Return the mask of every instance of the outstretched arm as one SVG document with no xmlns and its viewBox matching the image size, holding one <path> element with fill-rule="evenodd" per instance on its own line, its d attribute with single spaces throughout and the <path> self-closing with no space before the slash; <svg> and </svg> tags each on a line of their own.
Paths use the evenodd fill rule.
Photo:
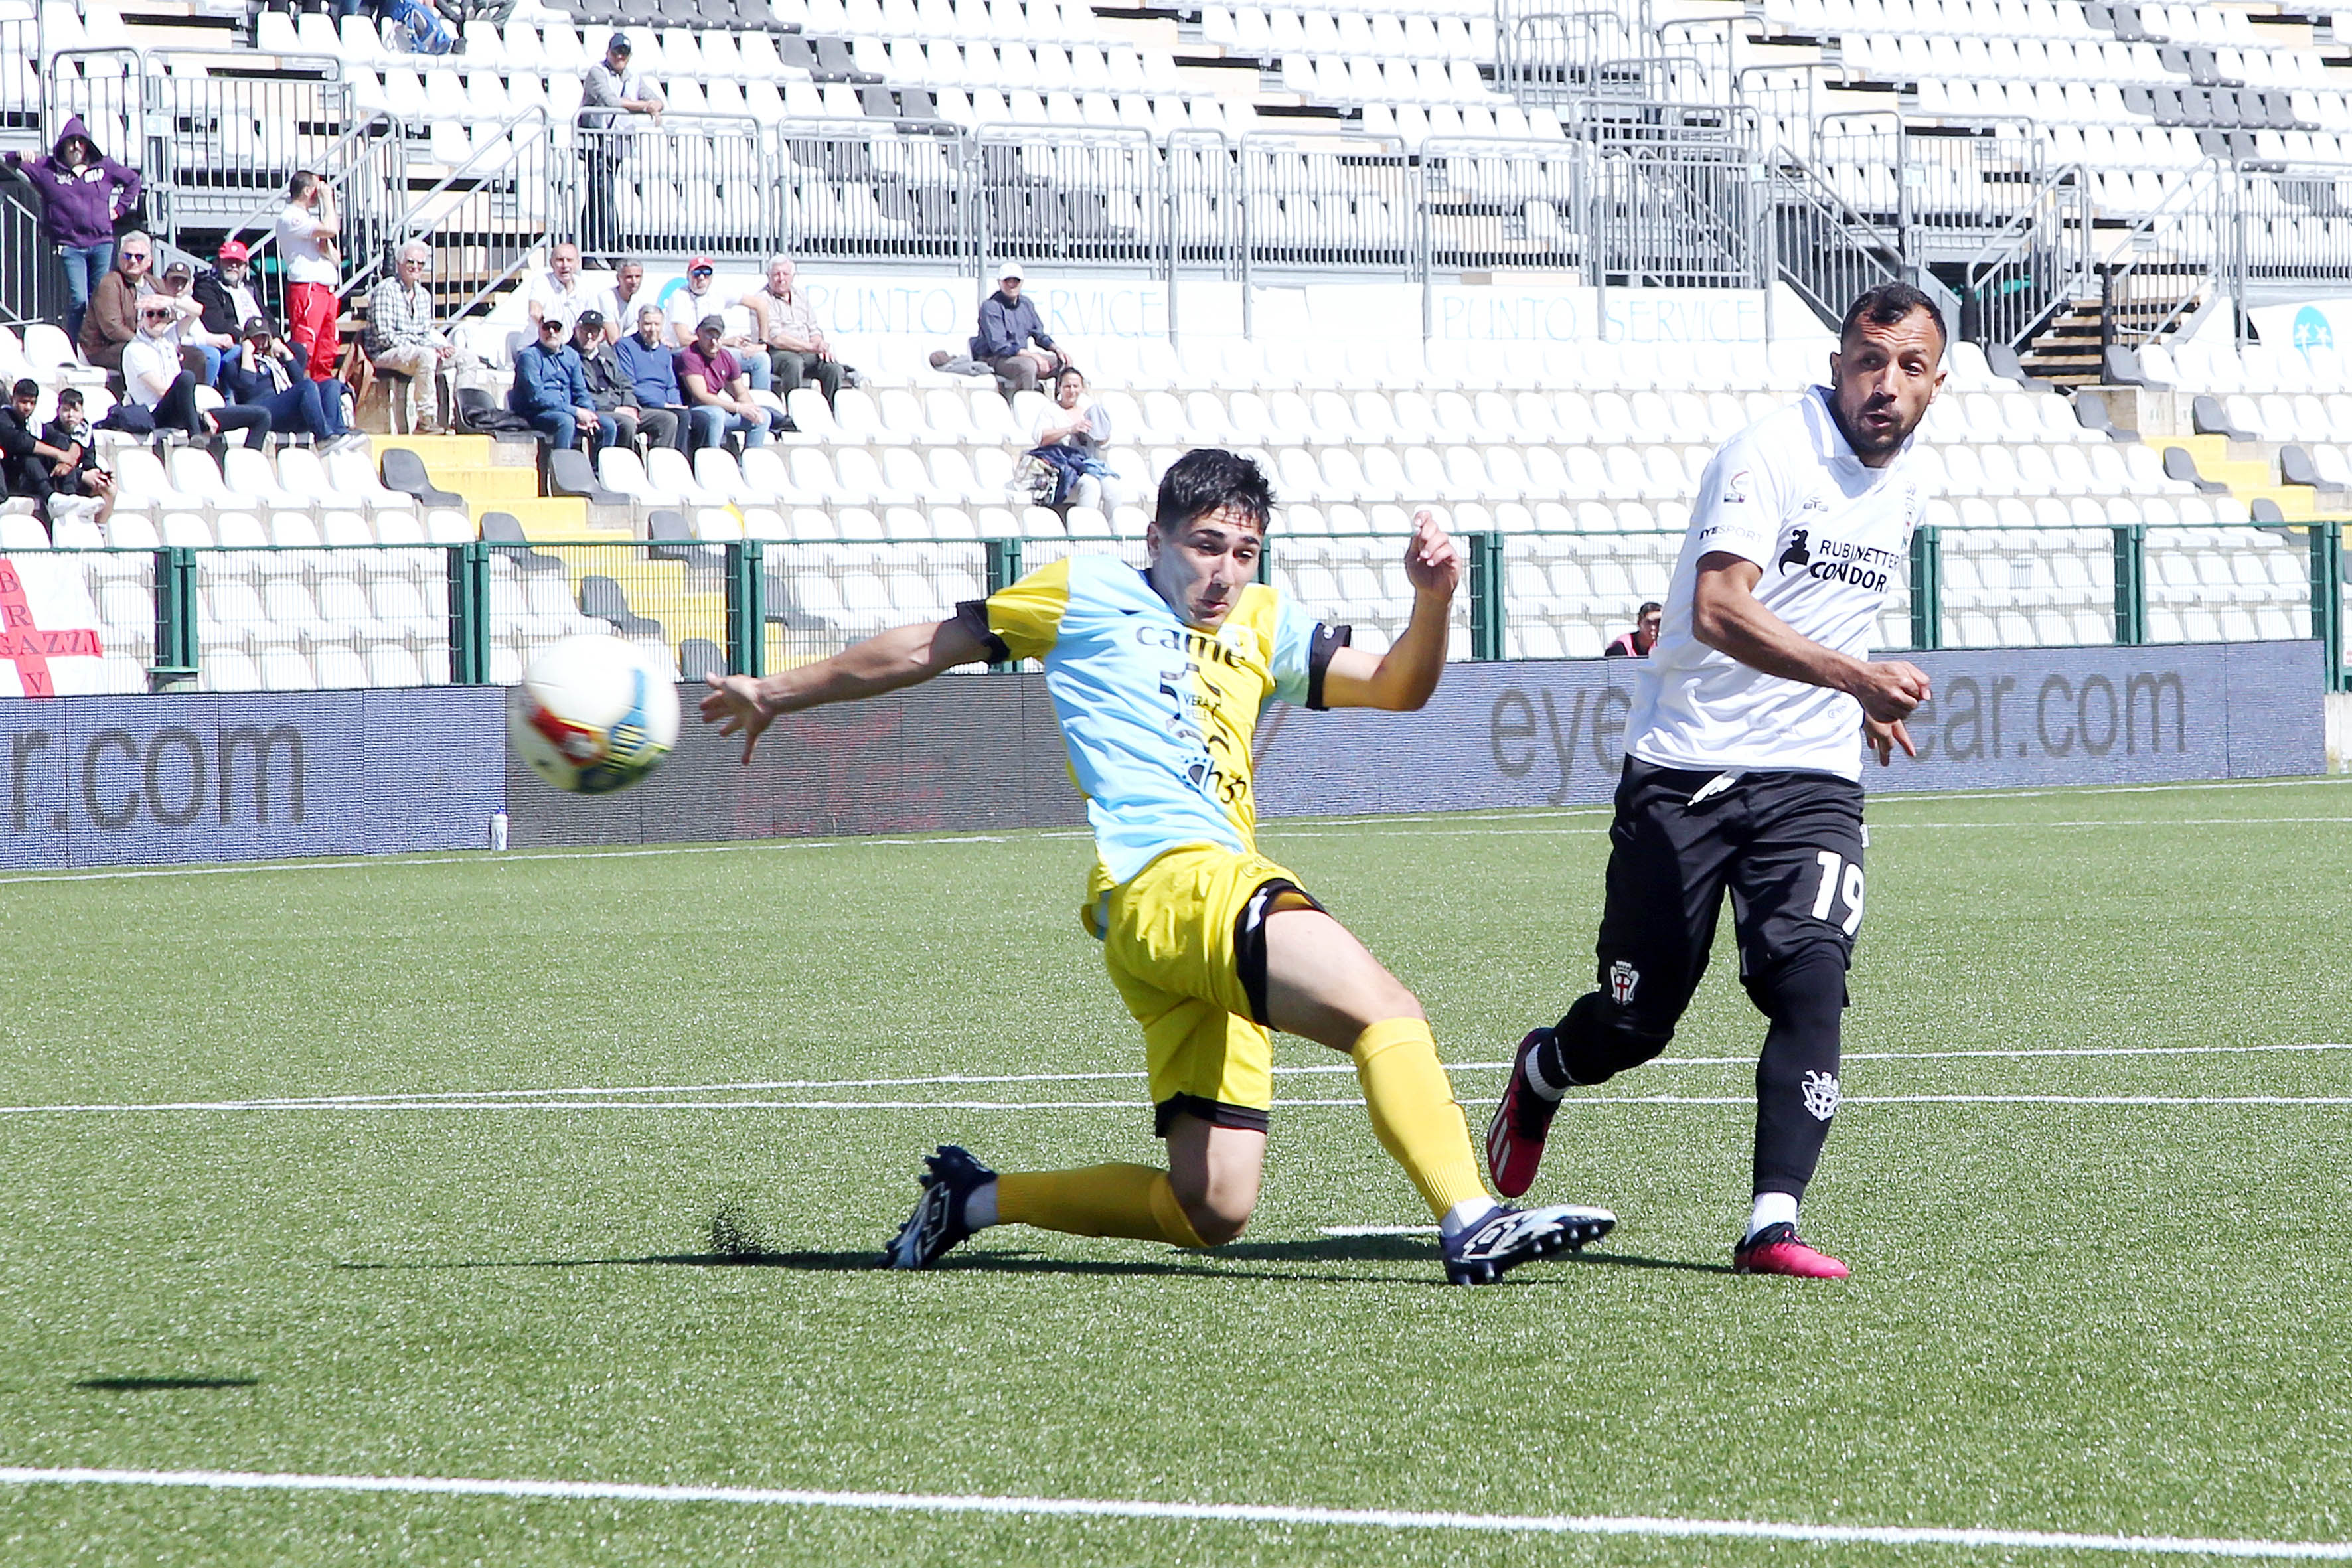
<svg viewBox="0 0 2352 1568">
<path fill-rule="evenodd" d="M 1407 575 L 1415 591 L 1414 607 L 1407 628 L 1383 655 L 1345 647 L 1335 651 L 1324 675 L 1323 694 L 1327 707 L 1366 707 L 1398 711 L 1416 710 L 1424 706 L 1439 682 L 1447 651 L 1450 608 L 1465 562 L 1459 546 L 1438 526 L 1432 513 L 1424 510 L 1415 515 L 1415 531 L 1404 554 Z"/>
<path fill-rule="evenodd" d="M 748 763 L 759 738 L 779 714 L 824 704 L 858 700 L 921 683 L 961 665 L 985 661 L 991 654 L 987 645 L 965 624 L 953 620 L 897 627 L 854 645 L 829 658 L 759 679 L 739 675 L 709 677 L 711 689 L 698 706 L 703 721 L 721 724 L 721 734 L 744 734 L 743 763 Z"/>
<path fill-rule="evenodd" d="M 1867 738 L 1884 766 L 1896 745 L 1909 756 L 1917 754 L 1901 721 L 1932 693 L 1927 674 L 1905 660 L 1859 660 L 1804 637 L 1756 599 L 1753 593 L 1763 570 L 1756 563 L 1728 552 L 1711 552 L 1699 559 L 1695 586 L 1693 632 L 1699 642 L 1763 673 L 1846 692 L 1864 707 Z"/>
</svg>

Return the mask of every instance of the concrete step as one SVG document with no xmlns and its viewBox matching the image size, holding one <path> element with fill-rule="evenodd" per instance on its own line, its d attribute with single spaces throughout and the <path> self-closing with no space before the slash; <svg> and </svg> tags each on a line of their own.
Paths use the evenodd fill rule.
<svg viewBox="0 0 2352 1568">
<path fill-rule="evenodd" d="M 536 470 L 517 468 L 444 468 L 427 463 L 428 473 L 436 486 L 464 495 L 469 502 L 497 503 L 541 499 Z"/>
<path fill-rule="evenodd" d="M 494 441 L 488 437 L 473 435 L 425 436 L 371 435 L 370 439 L 372 454 L 380 466 L 384 452 L 399 448 L 415 453 L 432 472 L 437 474 L 445 468 L 488 468 L 499 465 L 493 455 Z"/>
<path fill-rule="evenodd" d="M 517 518 L 527 538 L 534 542 L 562 540 L 582 541 L 597 537 L 588 525 L 585 501 L 578 498 L 533 497 L 528 499 L 484 503 L 469 501 L 468 510 L 478 527 L 485 511 L 504 511 Z"/>
<path fill-rule="evenodd" d="M 2308 521 L 2324 514 L 2316 491 L 2305 486 L 2271 485 L 2242 492 L 2240 496 L 2251 505 L 2255 500 L 2266 498 L 2276 502 L 2283 517 L 2295 522 Z"/>
</svg>

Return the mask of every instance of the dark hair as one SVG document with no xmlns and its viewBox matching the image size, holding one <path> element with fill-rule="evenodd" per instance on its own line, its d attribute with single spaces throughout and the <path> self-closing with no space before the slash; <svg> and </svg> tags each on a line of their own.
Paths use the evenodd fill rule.
<svg viewBox="0 0 2352 1568">
<path fill-rule="evenodd" d="M 1947 336 L 1944 321 L 1933 300 L 1922 290 L 1906 282 L 1891 281 L 1874 288 L 1858 296 L 1848 308 L 1841 322 L 1838 336 L 1842 348 L 1862 322 L 1883 327 L 1898 323 L 1916 310 L 1925 310 L 1937 330 L 1940 353 Z"/>
<path fill-rule="evenodd" d="M 30 378 L 24 378 L 16 381 L 12 387 L 12 398 L 38 397 L 40 389 L 38 384 Z"/>
<path fill-rule="evenodd" d="M 320 183 L 320 176 L 312 171 L 301 170 L 296 172 L 289 179 L 288 192 L 289 201 L 299 201 L 313 187 Z"/>
<path fill-rule="evenodd" d="M 1154 525 L 1168 534 L 1228 505 L 1241 508 L 1262 535 L 1268 528 L 1275 500 L 1268 479 L 1255 460 L 1221 448 L 1201 448 L 1185 453 L 1168 468 L 1158 490 Z"/>
<path fill-rule="evenodd" d="M 58 406 L 61 409 L 68 406 L 79 407 L 83 405 L 83 395 L 76 388 L 66 387 L 58 394 Z"/>
<path fill-rule="evenodd" d="M 1637 619 L 1641 616 L 1655 612 L 1662 612 L 1663 605 L 1658 601 L 1645 601 L 1639 607 L 1637 611 Z"/>
<path fill-rule="evenodd" d="M 1058 388 L 1061 382 L 1067 377 L 1076 375 L 1083 383 L 1086 379 L 1083 372 L 1073 363 L 1063 367 L 1054 377 L 1055 385 Z"/>
</svg>

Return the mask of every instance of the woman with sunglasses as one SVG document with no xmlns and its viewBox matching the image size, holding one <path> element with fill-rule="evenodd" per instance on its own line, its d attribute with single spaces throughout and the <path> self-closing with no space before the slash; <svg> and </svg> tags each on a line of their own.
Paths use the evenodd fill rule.
<svg viewBox="0 0 2352 1568">
<path fill-rule="evenodd" d="M 227 404 L 208 414 L 195 403 L 196 376 L 182 366 L 173 328 L 179 313 L 166 299 L 152 296 L 140 301 L 138 311 L 139 334 L 122 349 L 121 366 L 127 398 L 110 419 L 116 427 L 142 435 L 174 429 L 194 441 L 231 429 L 244 429 L 247 448 L 263 447 L 271 429 L 270 414 L 259 408 Z"/>
</svg>

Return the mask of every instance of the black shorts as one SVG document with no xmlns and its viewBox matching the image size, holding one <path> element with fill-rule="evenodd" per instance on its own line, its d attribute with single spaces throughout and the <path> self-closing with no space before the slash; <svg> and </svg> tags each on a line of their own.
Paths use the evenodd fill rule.
<svg viewBox="0 0 2352 1568">
<path fill-rule="evenodd" d="M 1833 775 L 1797 772 L 1748 772 L 1718 784 L 1720 772 L 1661 768 L 1628 757 L 1617 793 L 1604 910 L 1596 951 L 1596 984 L 1604 997 L 1631 1012 L 1642 1027 L 1671 1032 L 1706 971 L 1725 893 L 1729 892 L 1743 981 L 1752 988 L 1791 959 L 1833 949 L 1841 966 L 1849 965 L 1864 906 L 1863 794 L 1860 784 Z"/>
</svg>

